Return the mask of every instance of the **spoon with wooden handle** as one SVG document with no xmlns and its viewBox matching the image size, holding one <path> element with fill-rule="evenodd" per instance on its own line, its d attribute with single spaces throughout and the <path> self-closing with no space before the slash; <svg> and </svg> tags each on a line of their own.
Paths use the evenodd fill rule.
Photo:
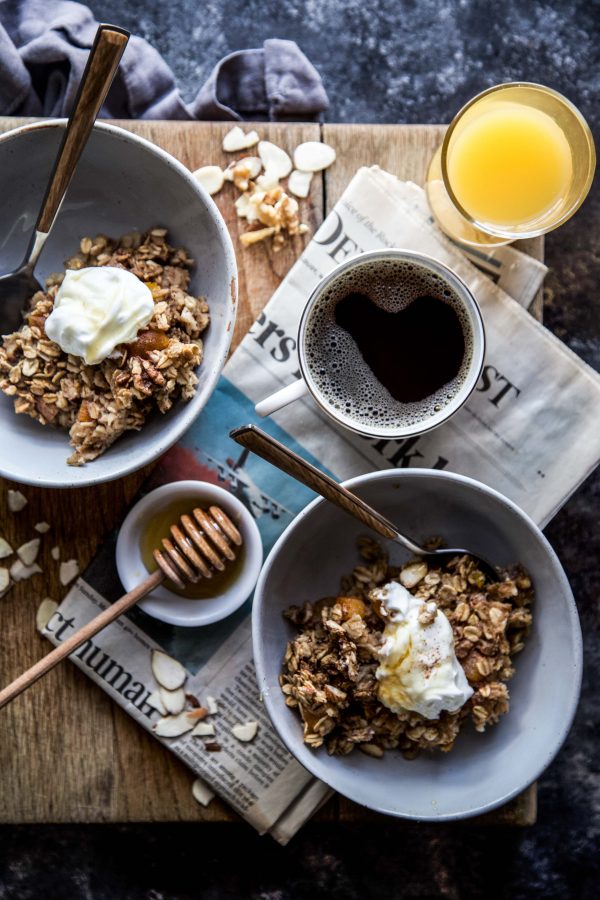
<svg viewBox="0 0 600 900">
<path fill-rule="evenodd" d="M 241 533 L 220 507 L 212 506 L 207 510 L 196 508 L 188 515 L 181 516 L 179 522 L 170 527 L 170 538 L 162 539 L 162 549 L 155 549 L 152 554 L 159 568 L 142 582 L 102 612 L 26 671 L 0 692 L 0 708 L 8 704 L 65 658 L 166 580 L 183 589 L 187 582 L 196 583 L 202 578 L 211 578 L 215 571 L 219 572 L 236 559 L 237 551 L 243 541 Z"/>
<path fill-rule="evenodd" d="M 457 555 L 467 555 L 476 561 L 479 568 L 490 580 L 499 581 L 499 575 L 490 561 L 468 550 L 443 548 L 430 550 L 420 545 L 411 538 L 399 532 L 395 525 L 371 507 L 366 502 L 255 425 L 246 425 L 230 431 L 230 437 L 242 446 L 250 450 L 336 505 L 385 538 L 400 544 L 407 550 L 429 562 L 434 566 L 441 565 Z"/>
<path fill-rule="evenodd" d="M 20 327 L 25 306 L 34 293 L 44 288 L 33 275 L 34 267 L 49 234 L 96 119 L 110 87 L 129 38 L 129 32 L 116 26 L 103 24 L 98 28 L 56 158 L 34 230 L 22 263 L 16 271 L 0 276 L 0 334 L 7 334 Z"/>
</svg>

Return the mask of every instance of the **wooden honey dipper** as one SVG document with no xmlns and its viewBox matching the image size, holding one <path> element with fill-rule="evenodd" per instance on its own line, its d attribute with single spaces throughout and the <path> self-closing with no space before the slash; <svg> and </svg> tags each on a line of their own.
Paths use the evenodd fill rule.
<svg viewBox="0 0 600 900">
<path fill-rule="evenodd" d="M 207 511 L 196 507 L 190 515 L 183 514 L 178 522 L 170 527 L 171 540 L 165 537 L 162 541 L 162 549 L 154 549 L 153 556 L 158 566 L 156 571 L 60 644 L 0 692 L 0 708 L 6 705 L 42 677 L 60 662 L 166 580 L 183 589 L 187 582 L 197 583 L 201 578 L 211 578 L 214 571 L 222 572 L 236 557 L 236 551 L 243 543 L 242 534 L 219 506 L 211 506 Z"/>
</svg>

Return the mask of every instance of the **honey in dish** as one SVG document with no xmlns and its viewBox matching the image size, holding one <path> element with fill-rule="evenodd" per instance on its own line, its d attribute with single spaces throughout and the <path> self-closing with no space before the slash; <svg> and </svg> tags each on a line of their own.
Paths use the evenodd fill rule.
<svg viewBox="0 0 600 900">
<path fill-rule="evenodd" d="M 203 508 L 207 505 L 197 498 L 188 500 L 182 499 L 168 503 L 152 517 L 142 532 L 140 546 L 142 560 L 148 572 L 152 573 L 158 568 L 153 556 L 153 549 L 162 549 L 162 538 L 170 538 L 170 525 L 178 524 L 182 515 L 186 514 L 193 518 L 192 512 L 195 507 Z M 170 582 L 166 582 L 168 589 L 175 594 L 190 599 L 206 599 L 216 597 L 232 585 L 241 572 L 245 553 L 245 544 L 240 546 L 233 548 L 237 555 L 235 560 L 228 562 L 223 572 L 215 571 L 211 580 L 200 577 L 197 583 L 188 583 L 183 591 Z M 237 522 L 233 520 L 237 527 Z"/>
</svg>

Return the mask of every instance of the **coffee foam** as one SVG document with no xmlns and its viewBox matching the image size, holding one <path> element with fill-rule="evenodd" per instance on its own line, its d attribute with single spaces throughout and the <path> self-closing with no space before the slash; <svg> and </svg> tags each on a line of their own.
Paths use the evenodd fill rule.
<svg viewBox="0 0 600 900">
<path fill-rule="evenodd" d="M 378 260 L 357 266 L 343 273 L 326 288 L 310 311 L 305 328 L 305 361 L 313 387 L 323 405 L 330 408 L 334 416 L 351 427 L 392 434 L 416 426 L 437 415 L 447 406 L 453 402 L 467 378 L 473 354 L 473 341 L 471 325 L 459 295 L 444 278 L 412 262 L 395 260 Z M 335 320 L 335 306 L 352 291 L 364 293 L 381 308 L 389 312 L 399 312 L 417 298 L 428 295 L 447 303 L 454 311 L 462 327 L 465 346 L 463 362 L 457 375 L 433 394 L 421 401 L 404 403 L 396 400 L 377 379 L 365 361 L 355 341 Z M 427 355 L 427 346 L 423 346 L 423 355 Z"/>
</svg>

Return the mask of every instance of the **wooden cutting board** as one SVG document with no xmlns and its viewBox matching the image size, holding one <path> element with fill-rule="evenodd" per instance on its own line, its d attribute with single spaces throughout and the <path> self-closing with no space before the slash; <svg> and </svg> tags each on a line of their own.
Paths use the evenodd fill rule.
<svg viewBox="0 0 600 900">
<path fill-rule="evenodd" d="M 140 728 L 80 671 L 66 662 L 0 713 L 0 823 L 167 821 L 235 821 L 238 817 L 217 799 L 205 810 L 191 798 L 192 775 L 173 755 Z M 0 684 L 6 684 L 50 649 L 35 629 L 35 612 L 44 595 L 60 601 L 64 592 L 57 579 L 58 566 L 50 557 L 50 547 L 60 545 L 63 559 L 77 558 L 83 570 L 102 539 L 119 521 L 147 473 L 139 472 L 118 482 L 92 488 L 58 491 L 24 488 L 29 504 L 18 516 L 7 513 L 6 489 L 14 486 L 0 479 L 0 532 L 15 547 L 32 537 L 34 524 L 46 519 L 53 527 L 44 539 L 40 562 L 44 574 L 17 586 L 0 601 Z M 313 178 L 310 197 L 302 203 L 302 218 L 314 231 L 334 204 L 359 166 L 376 164 L 404 179 L 423 183 L 426 165 L 442 138 L 444 126 L 276 124 L 257 124 L 260 135 L 291 152 L 302 141 L 323 139 L 337 148 L 338 158 L 330 170 Z M 234 349 L 302 250 L 309 237 L 296 238 L 277 254 L 265 243 L 245 250 L 239 243 L 240 225 L 233 206 L 234 189 L 228 184 L 215 199 L 233 236 L 239 267 L 240 308 L 233 343 Z M 116 123 L 162 146 L 192 170 L 206 164 L 224 164 L 229 160 L 221 149 L 222 137 L 231 126 L 226 123 L 127 121 Z M 505 806 L 477 821 L 518 825 L 533 824 L 536 816 L 536 785 Z M 316 816 L 321 821 L 373 822 L 382 818 L 336 796 Z M 0 134 L 29 120 L 0 117 Z M 543 243 L 539 240 L 519 244 L 540 259 Z M 541 316 L 541 297 L 535 309 Z"/>
</svg>

